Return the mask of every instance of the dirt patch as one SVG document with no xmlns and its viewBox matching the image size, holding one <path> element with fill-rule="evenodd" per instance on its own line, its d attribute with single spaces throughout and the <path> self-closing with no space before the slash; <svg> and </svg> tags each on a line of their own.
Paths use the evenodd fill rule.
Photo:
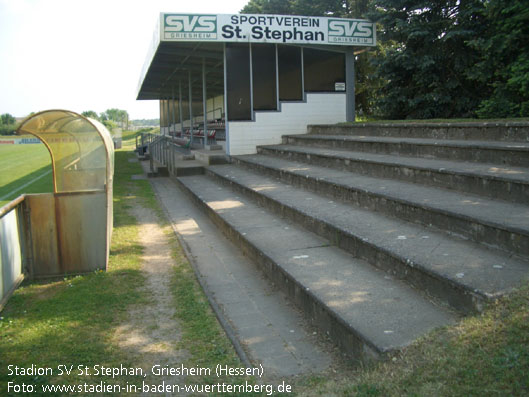
<svg viewBox="0 0 529 397">
<path fill-rule="evenodd" d="M 184 379 L 173 376 L 153 376 L 150 371 L 155 364 L 164 367 L 175 367 L 180 366 L 187 356 L 187 352 L 179 349 L 177 345 L 180 340 L 180 328 L 175 316 L 174 300 L 170 287 L 173 262 L 170 243 L 154 212 L 135 203 L 132 209 L 132 214 L 136 217 L 140 228 L 139 234 L 140 244 L 145 248 L 142 257 L 142 269 L 146 278 L 144 291 L 151 301 L 147 304 L 132 308 L 129 312 L 128 320 L 115 329 L 114 338 L 118 346 L 127 352 L 135 367 L 142 367 L 148 374 L 145 382 L 152 384 L 160 384 L 164 381 L 170 384 L 182 383 Z"/>
</svg>

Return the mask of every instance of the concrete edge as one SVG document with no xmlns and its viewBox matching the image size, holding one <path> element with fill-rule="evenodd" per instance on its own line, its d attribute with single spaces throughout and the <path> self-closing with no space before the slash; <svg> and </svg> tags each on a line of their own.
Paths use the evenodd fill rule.
<svg viewBox="0 0 529 397">
<path fill-rule="evenodd" d="M 529 192 L 529 181 L 513 178 L 508 178 L 467 171 L 440 169 L 433 167 L 427 167 L 374 160 L 357 158 L 351 159 L 328 153 L 309 153 L 298 150 L 293 150 L 276 145 L 259 146 L 257 154 L 260 154 L 290 159 L 320 166 L 325 166 L 322 162 L 332 162 L 342 165 L 341 169 L 366 175 L 367 173 L 357 169 L 352 169 L 353 165 L 361 165 L 367 167 L 377 167 L 371 175 L 376 177 L 406 181 L 410 181 L 410 177 L 399 177 L 395 170 L 409 169 L 415 171 L 415 177 L 430 181 L 433 174 L 442 178 L 465 178 L 466 182 L 460 182 L 466 189 L 451 189 L 459 192 L 482 195 L 492 199 L 500 199 L 512 202 L 519 203 Z M 486 190 L 481 181 L 511 186 L 511 190 L 505 186 L 499 187 L 493 191 L 498 192 L 494 197 L 488 193 L 491 189 L 490 184 Z M 452 184 L 439 179 L 435 184 L 425 184 L 430 187 L 448 188 Z M 512 186 L 518 190 L 517 200 L 512 200 Z M 387 175 L 388 171 L 396 174 Z M 329 168 L 336 168 L 335 164 Z M 307 161 L 307 156 L 311 158 Z"/>
<path fill-rule="evenodd" d="M 377 200 L 377 212 L 382 209 L 379 203 L 390 202 L 400 206 L 410 207 L 413 213 L 418 210 L 425 213 L 417 218 L 428 219 L 427 224 L 417 223 L 426 226 L 432 224 L 439 230 L 443 231 L 455 236 L 463 235 L 471 240 L 488 248 L 511 251 L 516 248 L 508 245 L 513 242 L 516 235 L 529 239 L 529 231 L 514 226 L 510 226 L 491 221 L 478 218 L 466 214 L 426 205 L 426 204 L 411 201 L 390 195 L 366 190 L 329 180 L 300 175 L 285 169 L 278 169 L 243 158 L 234 158 L 234 162 L 254 170 L 263 171 L 269 176 L 277 178 L 287 183 L 293 183 L 316 193 L 321 193 L 319 189 L 326 187 L 333 193 L 345 193 L 360 196 L 365 200 Z M 433 219 L 423 216 L 432 213 L 437 216 L 446 217 L 455 222 L 464 222 L 467 226 L 469 233 L 461 230 L 443 229 L 437 223 L 433 223 Z M 493 234 L 489 239 L 484 236 L 473 235 L 472 224 L 477 224 L 489 229 Z M 523 258 L 529 257 L 529 251 L 523 250 L 517 254 Z M 406 221 L 416 223 L 418 222 L 407 217 L 398 217 Z M 319 187 L 317 191 L 305 182 L 312 181 L 312 185 Z M 329 196 L 337 199 L 344 195 L 333 194 Z M 359 205 L 360 199 L 354 199 L 355 204 Z M 387 214 L 392 215 L 389 211 L 380 211 Z M 284 179 L 286 174 L 289 179 Z"/>
<path fill-rule="evenodd" d="M 289 273 L 252 243 L 235 228 L 212 209 L 201 199 L 196 196 L 188 187 L 179 182 L 185 192 L 194 202 L 205 210 L 207 215 L 223 232 L 227 237 L 241 248 L 243 253 L 258 263 L 261 270 L 274 282 L 280 282 L 283 290 L 303 312 L 310 323 L 326 332 L 336 344 L 346 350 L 348 356 L 359 362 L 367 362 L 380 359 L 394 350 L 382 350 L 373 344 L 363 335 L 353 328 L 338 314 L 331 308 L 326 305 L 311 291 L 306 289 Z M 311 310 L 307 311 L 303 304 L 294 298 L 303 300 L 304 296 L 310 297 L 311 305 Z M 323 322 L 328 325 L 332 322 L 333 326 L 328 329 L 323 328 L 317 324 Z M 327 321 L 318 321 L 314 318 L 309 318 L 309 313 L 318 318 L 325 317 Z M 344 337 L 338 337 L 332 334 L 339 334 L 344 331 L 348 334 Z M 395 347 L 395 350 L 402 347 Z M 292 287 L 296 290 L 291 291 Z"/>
<path fill-rule="evenodd" d="M 253 191 L 233 180 L 228 180 L 212 170 L 207 170 L 206 174 L 223 184 L 237 190 L 251 199 L 258 199 L 258 202 L 276 214 L 280 214 L 287 217 L 303 227 L 311 227 L 313 232 L 326 239 L 336 246 L 373 265 L 369 258 L 374 257 L 380 259 L 380 255 L 385 255 L 387 264 L 380 266 L 375 266 L 385 271 L 389 271 L 398 278 L 403 280 L 416 289 L 423 292 L 427 297 L 442 306 L 444 301 L 454 309 L 464 313 L 471 313 L 480 312 L 484 301 L 488 301 L 488 295 L 484 292 L 443 276 L 423 265 L 409 260 L 370 242 L 364 241 L 361 237 L 343 230 L 321 219 L 315 218 L 293 207 L 285 205 L 270 197 Z M 362 253 L 354 253 L 349 250 L 349 245 L 357 246 Z M 423 288 L 426 281 L 428 288 Z M 451 291 L 446 291 L 449 286 Z"/>
<path fill-rule="evenodd" d="M 252 368 L 253 366 L 237 337 L 235 332 L 230 324 L 226 319 L 221 309 L 214 299 L 212 294 L 199 271 L 197 264 L 192 255 L 189 247 L 183 238 L 170 220 L 170 215 L 167 208 L 159 197 L 156 187 L 151 184 L 155 193 L 158 202 L 161 206 L 167 220 L 171 225 L 171 227 L 179 243 L 182 248 L 187 259 L 191 265 L 196 278 L 205 294 L 209 304 L 226 335 L 232 344 L 238 356 L 243 364 L 246 368 Z M 170 178 L 168 183 L 174 183 Z M 180 188 L 179 184 L 175 185 Z"/>
<path fill-rule="evenodd" d="M 458 122 L 397 122 L 393 123 L 387 122 L 376 122 L 368 123 L 362 122 L 330 124 L 309 124 L 306 128 L 319 127 L 335 127 L 346 128 L 350 127 L 355 128 L 376 127 L 391 128 L 398 128 L 402 127 L 409 128 L 420 128 L 424 127 L 431 128 L 446 128 L 455 127 L 459 128 L 470 127 L 474 128 L 479 127 L 487 128 L 508 127 L 520 127 L 529 128 L 529 121 L 484 121 L 482 122 L 476 121 Z"/>
</svg>

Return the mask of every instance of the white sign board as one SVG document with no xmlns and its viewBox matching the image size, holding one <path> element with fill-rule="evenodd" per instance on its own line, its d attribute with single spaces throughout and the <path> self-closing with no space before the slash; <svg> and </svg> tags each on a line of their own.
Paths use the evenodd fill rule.
<svg viewBox="0 0 529 397">
<path fill-rule="evenodd" d="M 203 14 L 183 14 L 161 13 L 161 41 L 185 41 L 241 42 L 264 43 L 298 44 L 333 45 L 364 46 L 376 46 L 376 31 L 375 24 L 366 20 L 322 17 L 278 15 L 228 14 L 207 15 Z"/>
</svg>

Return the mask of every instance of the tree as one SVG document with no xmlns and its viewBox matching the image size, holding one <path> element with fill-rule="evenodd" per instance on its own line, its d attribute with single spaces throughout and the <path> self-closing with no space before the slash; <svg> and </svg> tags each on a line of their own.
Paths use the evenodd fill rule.
<svg viewBox="0 0 529 397">
<path fill-rule="evenodd" d="M 292 0 L 250 0 L 248 4 L 241 10 L 241 13 L 252 14 L 284 14 L 288 15 L 293 13 L 292 6 Z"/>
<path fill-rule="evenodd" d="M 0 135 L 10 135 L 14 134 L 17 127 L 15 117 L 8 113 L 7 113 L 0 115 Z"/>
<path fill-rule="evenodd" d="M 468 71 L 479 58 L 479 52 L 469 46 L 468 41 L 479 35 L 483 27 L 476 15 L 483 6 L 483 0 L 375 0 L 372 5 L 371 18 L 380 24 L 381 31 L 378 37 L 387 47 L 387 51 L 379 56 L 375 61 L 378 76 L 387 82 L 378 91 L 377 105 L 382 116 L 393 119 L 416 118 L 439 118 L 466 117 L 472 115 L 482 97 L 484 88 L 468 77 Z"/>
<path fill-rule="evenodd" d="M 104 122 L 104 121 L 109 120 L 120 126 L 121 128 L 128 129 L 129 125 L 129 116 L 127 111 L 115 108 L 111 108 L 113 109 L 108 109 L 100 115 L 100 120 Z"/>
<path fill-rule="evenodd" d="M 117 126 L 115 122 L 107 119 L 105 120 L 102 121 L 102 122 L 109 131 L 112 132 Z"/>
<path fill-rule="evenodd" d="M 482 34 L 470 40 L 470 46 L 480 52 L 480 59 L 469 72 L 469 76 L 479 84 L 485 85 L 488 96 L 482 100 L 476 113 L 481 117 L 529 117 L 529 5 L 527 1 L 499 0 L 488 0 L 480 13 L 481 17 L 487 21 L 486 28 Z"/>
<path fill-rule="evenodd" d="M 95 111 L 93 111 L 89 110 L 91 111 L 86 111 L 82 112 L 82 116 L 89 118 L 90 118 L 94 119 L 99 120 L 99 117 Z"/>
<path fill-rule="evenodd" d="M 7 113 L 0 115 L 0 123 L 3 125 L 11 125 L 16 123 L 16 119 L 11 114 Z"/>
</svg>

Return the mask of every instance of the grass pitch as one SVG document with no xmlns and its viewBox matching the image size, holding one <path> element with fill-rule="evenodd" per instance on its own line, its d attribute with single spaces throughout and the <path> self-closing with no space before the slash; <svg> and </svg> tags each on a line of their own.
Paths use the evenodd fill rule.
<svg viewBox="0 0 529 397">
<path fill-rule="evenodd" d="M 0 145 L 0 208 L 23 193 L 38 193 L 53 192 L 51 165 L 51 157 L 46 147 L 42 144 L 29 144 L 25 145 Z"/>
</svg>

